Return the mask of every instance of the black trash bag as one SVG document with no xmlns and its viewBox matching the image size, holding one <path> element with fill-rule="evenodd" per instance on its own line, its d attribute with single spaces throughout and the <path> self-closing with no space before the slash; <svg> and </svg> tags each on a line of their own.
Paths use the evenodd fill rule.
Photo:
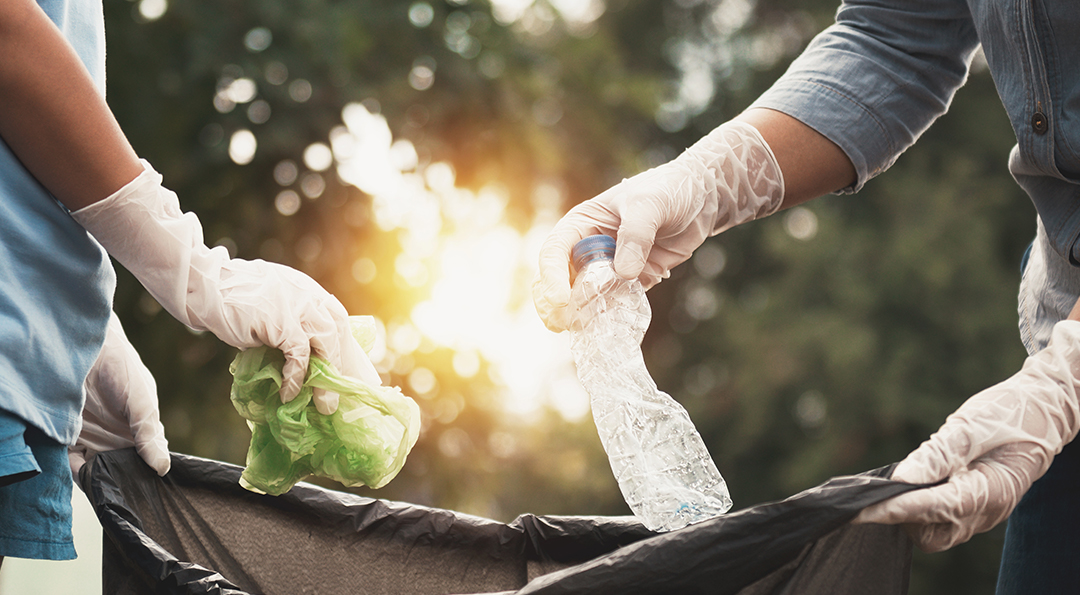
<svg viewBox="0 0 1080 595">
<path fill-rule="evenodd" d="M 615 593 L 622 595 L 660 593 L 761 595 L 907 593 L 912 544 L 898 527 L 848 524 L 864 507 L 918 487 L 889 480 L 890 467 L 856 476 L 839 477 L 780 502 L 758 505 L 668 533 L 652 533 L 631 517 L 521 515 L 509 524 L 451 511 L 358 496 L 301 483 L 280 497 L 255 494 L 238 486 L 241 467 L 173 453 L 171 473 L 160 479 L 130 448 L 98 454 L 81 471 L 79 480 L 102 524 L 104 536 L 103 570 L 104 592 L 113 595 L 153 593 L 242 595 L 247 594 L 554 594 Z"/>
</svg>

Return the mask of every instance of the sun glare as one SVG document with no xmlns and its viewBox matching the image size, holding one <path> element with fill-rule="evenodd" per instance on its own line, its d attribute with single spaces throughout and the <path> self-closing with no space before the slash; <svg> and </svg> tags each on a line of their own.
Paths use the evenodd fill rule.
<svg viewBox="0 0 1080 595">
<path fill-rule="evenodd" d="M 427 297 L 412 307 L 409 323 L 396 323 L 387 329 L 386 360 L 375 364 L 409 375 L 412 355 L 425 341 L 454 350 L 453 370 L 464 379 L 477 375 L 483 359 L 493 382 L 501 388 L 503 410 L 526 417 L 547 405 L 569 420 L 578 420 L 588 413 L 588 399 L 575 376 L 566 334 L 556 335 L 545 328 L 532 307 L 530 289 L 540 243 L 556 217 L 542 209 L 530 229 L 524 234 L 506 223 L 507 194 L 495 185 L 476 192 L 456 186 L 453 167 L 440 161 L 420 167 L 414 146 L 406 140 L 395 141 L 385 118 L 358 102 L 343 109 L 344 126 L 334 130 L 330 142 L 340 178 L 372 196 L 374 223 L 384 231 L 396 231 L 400 248 L 394 267 L 394 281 L 403 288 L 426 289 Z M 417 385 L 430 389 L 427 375 L 419 374 Z"/>
</svg>

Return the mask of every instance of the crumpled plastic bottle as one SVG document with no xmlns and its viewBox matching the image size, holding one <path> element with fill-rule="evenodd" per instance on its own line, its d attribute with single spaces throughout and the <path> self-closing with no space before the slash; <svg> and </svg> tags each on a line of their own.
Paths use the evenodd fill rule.
<svg viewBox="0 0 1080 595">
<path fill-rule="evenodd" d="M 365 485 L 376 488 L 386 485 L 401 469 L 419 434 L 420 414 L 417 404 L 395 387 L 373 386 L 360 380 L 344 376 L 322 359 L 311 358 L 307 377 L 298 396 L 288 403 L 282 403 L 279 392 L 282 380 L 283 353 L 276 349 L 261 347 L 245 350 L 237 355 L 229 369 L 234 378 L 230 397 L 237 411 L 247 420 L 252 432 L 246 467 L 240 479 L 241 486 L 256 492 L 280 496 L 310 474 L 329 478 L 349 487 Z M 354 337 L 365 351 L 370 351 L 375 339 L 375 322 L 371 316 L 353 316 L 350 320 Z M 311 400 L 315 387 L 337 392 L 340 397 L 338 410 L 329 416 L 319 413 Z"/>
<path fill-rule="evenodd" d="M 573 264 L 578 273 L 573 285 L 571 300 L 571 350 L 581 383 L 591 397 L 591 407 L 598 433 L 621 491 L 630 509 L 648 529 L 666 532 L 725 513 L 732 505 L 727 486 L 684 407 L 657 387 L 645 365 L 640 345 L 651 320 L 651 307 L 638 280 L 627 281 L 616 274 L 613 267 L 615 239 L 599 234 L 579 241 L 573 248 Z"/>
</svg>

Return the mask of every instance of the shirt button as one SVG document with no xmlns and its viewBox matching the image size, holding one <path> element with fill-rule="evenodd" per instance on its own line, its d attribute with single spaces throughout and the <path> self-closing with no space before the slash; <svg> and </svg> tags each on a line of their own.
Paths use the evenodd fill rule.
<svg viewBox="0 0 1080 595">
<path fill-rule="evenodd" d="M 1036 134 L 1041 135 L 1046 133 L 1048 129 L 1048 121 L 1045 115 L 1041 112 L 1036 111 L 1031 118 L 1031 123 L 1032 129 Z"/>
</svg>

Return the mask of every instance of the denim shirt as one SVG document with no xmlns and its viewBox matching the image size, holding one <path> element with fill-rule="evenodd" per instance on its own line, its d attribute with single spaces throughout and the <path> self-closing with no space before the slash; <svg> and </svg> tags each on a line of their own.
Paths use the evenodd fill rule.
<svg viewBox="0 0 1080 595">
<path fill-rule="evenodd" d="M 857 169 L 857 183 L 841 192 L 856 192 L 867 180 L 888 168 L 948 107 L 956 90 L 965 82 L 974 53 L 981 43 L 990 71 L 1017 138 L 1007 166 L 1034 203 L 1040 218 L 1039 239 L 1052 252 L 1039 262 L 1055 271 L 1047 283 L 1059 283 L 1057 301 L 1071 305 L 1080 288 L 1080 127 L 1080 5 L 1070 0 L 849 0 L 838 11 L 835 24 L 818 35 L 775 85 L 753 104 L 787 113 L 818 131 L 843 149 Z M 1041 347 L 1042 340 L 1025 341 L 1030 351 Z M 1054 281 L 1064 275 L 1074 279 Z"/>
</svg>

